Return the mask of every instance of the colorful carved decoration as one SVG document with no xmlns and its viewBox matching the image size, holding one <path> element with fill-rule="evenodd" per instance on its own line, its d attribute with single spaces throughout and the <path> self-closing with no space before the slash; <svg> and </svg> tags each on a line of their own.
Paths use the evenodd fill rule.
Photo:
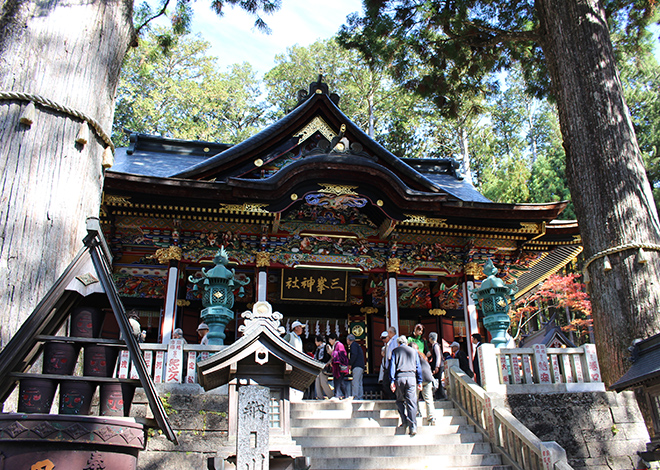
<svg viewBox="0 0 660 470">
<path fill-rule="evenodd" d="M 400 308 L 406 308 L 431 309 L 431 299 L 429 286 L 417 281 L 414 286 L 400 285 L 397 287 L 398 295 L 398 303 Z"/>
<path fill-rule="evenodd" d="M 164 277 L 150 276 L 136 276 L 120 273 L 114 273 L 113 279 L 120 295 L 126 297 L 149 298 L 163 298 L 165 290 L 165 283 L 166 281 Z"/>
<path fill-rule="evenodd" d="M 383 280 L 381 275 L 371 274 L 368 280 L 368 285 L 366 291 L 367 295 L 371 295 L 371 302 L 374 307 L 381 307 L 385 305 L 385 289 Z"/>
<path fill-rule="evenodd" d="M 432 295 L 438 299 L 438 306 L 443 309 L 463 309 L 463 296 L 462 291 L 457 284 L 448 288 L 444 283 L 440 283 L 437 287 L 433 289 Z"/>
</svg>

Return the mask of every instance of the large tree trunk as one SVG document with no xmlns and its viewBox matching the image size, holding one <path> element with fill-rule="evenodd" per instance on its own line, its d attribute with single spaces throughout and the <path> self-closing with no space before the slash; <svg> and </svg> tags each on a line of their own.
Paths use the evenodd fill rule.
<svg viewBox="0 0 660 470">
<path fill-rule="evenodd" d="M 105 144 L 92 132 L 89 144 L 82 146 L 74 143 L 82 121 L 66 114 L 37 106 L 36 119 L 30 128 L 18 121 L 28 102 L 2 100 L 0 104 L 0 290 L 0 304 L 3 310 L 0 326 L 0 346 L 4 346 L 81 247 L 86 217 L 99 214 L 103 176 L 101 160 Z M 132 0 L 44 0 L 0 0 L 0 90 L 37 94 L 64 106 L 81 111 L 98 122 L 108 135 L 111 130 L 116 86 L 123 57 L 134 34 L 132 24 Z"/>
<path fill-rule="evenodd" d="M 616 68 L 612 46 L 603 8 L 598 0 L 537 0 L 536 4 L 541 26 L 542 44 L 557 100 L 561 128 L 567 159 L 567 176 L 580 227 L 586 258 L 626 243 L 660 243 L 660 224 Z M 607 384 L 616 380 L 629 368 L 628 349 L 634 339 L 647 337 L 660 331 L 660 252 L 649 252 L 650 261 L 645 265 L 635 263 L 636 250 L 627 250 L 609 257 L 613 270 L 603 272 L 603 258 L 596 261 L 589 266 L 595 337 L 604 378 Z"/>
</svg>

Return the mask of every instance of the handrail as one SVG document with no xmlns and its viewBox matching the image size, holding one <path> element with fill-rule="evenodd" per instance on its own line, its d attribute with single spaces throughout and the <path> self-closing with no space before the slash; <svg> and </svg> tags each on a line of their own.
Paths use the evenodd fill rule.
<svg viewBox="0 0 660 470">
<path fill-rule="evenodd" d="M 197 383 L 197 360 L 203 360 L 227 347 L 223 345 L 210 345 L 188 344 L 181 340 L 170 340 L 168 344 L 152 343 L 143 343 L 139 344 L 146 366 L 147 372 L 155 383 L 169 383 L 173 384 L 190 383 Z M 134 378 L 135 372 L 126 349 L 120 352 L 115 375 L 119 378 Z"/>
<path fill-rule="evenodd" d="M 580 392 L 606 391 L 600 372 L 595 345 L 588 344 L 575 348 L 547 348 L 540 343 L 528 348 L 496 348 L 491 344 L 483 344 L 479 349 L 479 356 L 482 385 L 486 391 L 509 394 L 514 393 Z"/>
<path fill-rule="evenodd" d="M 519 470 L 570 470 L 573 468 L 568 464 L 565 451 L 555 441 L 543 442 L 505 408 L 496 405 L 497 396 L 489 393 L 479 386 L 458 367 L 457 361 L 451 360 L 446 362 L 445 373 L 449 380 L 448 392 L 450 398 L 459 409 L 480 431 L 488 436 L 491 442 L 503 455 L 508 464 Z"/>
</svg>

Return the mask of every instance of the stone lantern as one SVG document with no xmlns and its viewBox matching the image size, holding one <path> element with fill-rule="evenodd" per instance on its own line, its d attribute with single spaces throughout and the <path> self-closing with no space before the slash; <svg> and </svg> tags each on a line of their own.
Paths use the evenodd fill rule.
<svg viewBox="0 0 660 470">
<path fill-rule="evenodd" d="M 215 267 L 207 272 L 203 267 L 201 271 L 202 277 L 197 279 L 189 275 L 189 281 L 194 284 L 193 290 L 198 290 L 198 283 L 203 282 L 203 290 L 202 303 L 205 308 L 201 311 L 201 318 L 209 327 L 208 337 L 210 345 L 223 345 L 226 336 L 224 332 L 227 325 L 235 317 L 232 309 L 234 305 L 234 292 L 236 285 L 240 286 L 238 297 L 244 296 L 243 286 L 249 284 L 249 277 L 245 282 L 235 278 L 235 270 L 226 268 L 229 262 L 226 250 L 222 246 L 214 258 Z"/>
<path fill-rule="evenodd" d="M 485 327 L 492 335 L 492 343 L 499 348 L 505 346 L 507 342 L 506 333 L 510 324 L 510 320 L 508 314 L 514 295 L 518 290 L 516 283 L 508 285 L 501 279 L 496 276 L 498 270 L 489 258 L 482 270 L 487 277 L 481 284 L 479 288 L 471 291 L 472 298 L 479 303 L 484 316 L 483 322 Z"/>
</svg>

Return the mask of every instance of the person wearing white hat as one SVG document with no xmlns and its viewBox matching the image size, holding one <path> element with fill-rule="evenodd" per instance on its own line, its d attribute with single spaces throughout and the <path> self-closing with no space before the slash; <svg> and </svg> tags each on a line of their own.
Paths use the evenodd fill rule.
<svg viewBox="0 0 660 470">
<path fill-rule="evenodd" d="M 303 352 L 303 344 L 301 336 L 303 329 L 303 324 L 297 320 L 292 323 L 291 330 L 289 337 L 289 342 L 294 348 L 300 352 Z"/>
<path fill-rule="evenodd" d="M 388 331 L 383 331 L 380 336 L 380 338 L 384 343 L 381 349 L 381 365 L 378 379 L 378 383 L 382 385 L 384 377 L 386 366 L 386 353 L 387 343 L 389 339 Z"/>
<path fill-rule="evenodd" d="M 299 352 L 303 353 L 303 344 L 301 336 L 303 329 L 303 324 L 297 320 L 292 323 L 291 327 L 291 331 L 288 336 L 288 342 Z M 289 397 L 292 402 L 297 402 L 302 401 L 304 394 L 303 392 L 292 388 L 290 388 Z"/>
<path fill-rule="evenodd" d="M 200 341 L 200 345 L 208 345 L 209 343 L 208 335 L 209 329 L 208 325 L 206 323 L 202 322 L 203 323 L 200 323 L 197 329 L 198 334 L 201 339 Z"/>
</svg>

